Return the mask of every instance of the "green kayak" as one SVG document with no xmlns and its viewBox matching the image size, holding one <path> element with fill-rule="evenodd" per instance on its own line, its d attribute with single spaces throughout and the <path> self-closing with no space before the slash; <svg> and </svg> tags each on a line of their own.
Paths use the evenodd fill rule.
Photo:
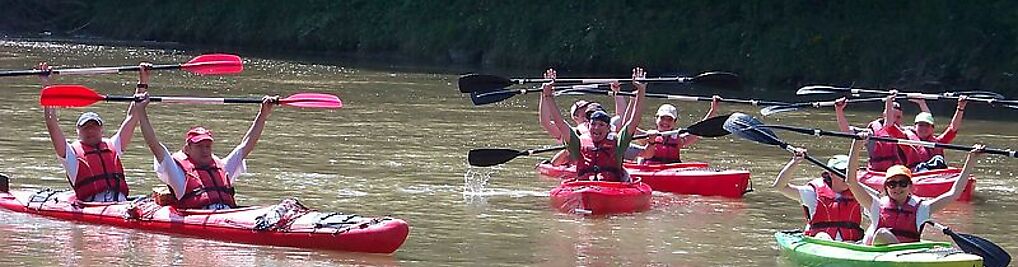
<svg viewBox="0 0 1018 267">
<path fill-rule="evenodd" d="M 966 253 L 952 247 L 951 243 L 923 241 L 922 242 L 881 246 L 869 246 L 814 238 L 805 236 L 801 233 L 789 233 L 779 232 L 774 235 L 783 253 L 797 264 L 804 266 L 914 266 L 918 267 L 935 266 L 957 266 L 974 267 L 983 266 L 982 258 L 976 255 Z"/>
</svg>

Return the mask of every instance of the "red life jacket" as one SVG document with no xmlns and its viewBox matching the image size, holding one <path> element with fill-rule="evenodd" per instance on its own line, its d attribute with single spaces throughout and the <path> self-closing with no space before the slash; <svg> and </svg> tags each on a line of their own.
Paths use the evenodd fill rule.
<svg viewBox="0 0 1018 267">
<path fill-rule="evenodd" d="M 880 207 L 879 219 L 876 223 L 878 229 L 883 228 L 889 229 L 896 237 L 901 242 L 919 242 L 922 230 L 921 226 L 918 230 L 916 224 L 917 216 L 916 212 L 923 200 L 917 198 L 914 206 L 907 203 L 905 205 L 899 206 L 887 196 L 882 196 L 879 201 Z M 910 200 L 914 197 L 910 196 Z"/>
<path fill-rule="evenodd" d="M 579 137 L 580 141 L 580 155 L 576 164 L 578 179 L 609 181 L 620 182 L 625 175 L 621 167 L 621 162 L 616 157 L 616 143 L 612 140 L 607 138 L 596 145 L 589 135 L 583 135 Z"/>
<path fill-rule="evenodd" d="M 933 156 L 930 151 L 926 147 L 914 145 L 898 145 L 900 154 L 899 158 L 903 159 L 903 165 L 913 169 L 917 164 L 930 160 Z M 904 129 L 902 131 L 909 140 L 916 141 L 924 141 L 915 133 L 913 129 Z"/>
<path fill-rule="evenodd" d="M 884 171 L 888 168 L 894 165 L 901 164 L 903 161 L 899 152 L 899 148 L 897 144 L 889 142 L 877 142 L 871 140 L 867 147 L 867 151 L 869 155 L 868 165 L 868 169 L 876 171 Z M 890 137 L 883 125 L 882 119 L 879 119 L 872 122 L 867 127 L 872 130 L 875 136 Z M 897 126 L 889 126 L 893 128 Z"/>
<path fill-rule="evenodd" d="M 225 204 L 231 207 L 237 207 L 234 197 L 235 191 L 223 168 L 226 165 L 217 157 L 213 156 L 213 165 L 206 167 L 198 167 L 182 152 L 178 151 L 172 155 L 173 159 L 181 168 L 185 175 L 185 186 L 184 195 L 178 200 L 174 206 L 178 208 L 191 209 L 201 209 L 209 205 L 219 203 Z"/>
<path fill-rule="evenodd" d="M 112 148 L 110 141 L 104 140 L 96 146 L 92 146 L 86 145 L 79 141 L 72 143 L 71 146 L 77 156 L 78 166 L 76 177 L 73 177 L 73 187 L 76 197 L 80 200 L 85 200 L 99 193 L 110 190 L 122 193 L 126 196 L 129 192 L 120 158 Z"/>
<path fill-rule="evenodd" d="M 816 210 L 811 218 L 808 208 L 803 206 L 807 222 L 809 226 L 805 233 L 810 236 L 814 236 L 821 232 L 825 232 L 833 238 L 840 234 L 841 239 L 845 241 L 855 241 L 863 239 L 864 231 L 860 225 L 862 218 L 861 207 L 849 190 L 842 191 L 838 197 L 832 189 L 820 179 L 815 179 L 808 183 L 815 191 L 817 196 L 817 200 Z"/>
<path fill-rule="evenodd" d="M 646 161 L 649 163 L 658 164 L 676 163 L 681 162 L 680 150 L 682 146 L 682 139 L 677 135 L 669 135 L 667 136 L 657 136 L 652 142 L 656 143 L 654 146 L 654 156 Z"/>
</svg>

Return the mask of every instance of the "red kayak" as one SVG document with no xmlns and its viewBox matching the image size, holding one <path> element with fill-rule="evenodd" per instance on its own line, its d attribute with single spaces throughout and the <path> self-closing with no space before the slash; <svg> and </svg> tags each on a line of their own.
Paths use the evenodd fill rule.
<svg viewBox="0 0 1018 267">
<path fill-rule="evenodd" d="M 594 215 L 626 213 L 644 211 L 650 208 L 652 189 L 646 184 L 638 181 L 622 183 L 618 182 L 588 181 L 565 181 L 550 192 L 550 202 L 553 207 L 562 212 L 567 213 L 587 214 Z"/>
<path fill-rule="evenodd" d="M 0 192 L 0 208 L 16 212 L 35 214 L 58 219 L 183 235 L 213 240 L 263 245 L 374 253 L 392 253 L 403 244 L 409 233 L 409 226 L 404 220 L 389 218 L 365 218 L 357 215 L 314 211 L 305 207 L 294 199 L 285 199 L 279 205 L 245 207 L 227 210 L 181 210 L 156 204 L 151 198 L 142 197 L 132 202 L 100 203 L 77 201 L 71 191 L 53 191 L 48 189 L 40 191 L 26 191 Z"/>
<path fill-rule="evenodd" d="M 913 180 L 914 194 L 917 196 L 930 198 L 939 196 L 950 190 L 954 183 L 960 176 L 961 169 L 955 168 L 947 168 L 913 173 L 912 182 Z M 883 190 L 883 183 L 885 179 L 885 172 L 879 172 L 869 171 L 865 169 L 860 169 L 858 175 L 861 182 L 878 191 Z M 975 187 L 976 179 L 970 176 L 958 201 L 970 201 Z"/>
<path fill-rule="evenodd" d="M 750 172 L 738 170 L 721 170 L 709 168 L 707 163 L 692 162 L 688 163 L 656 164 L 643 165 L 632 163 L 625 163 L 624 167 L 632 178 L 638 178 L 651 187 L 655 191 L 668 192 L 680 194 L 729 197 L 730 198 L 741 198 L 746 192 L 751 191 L 749 186 L 750 180 Z M 554 166 L 547 163 L 540 163 L 536 168 L 539 173 L 546 176 L 565 179 L 571 179 L 576 177 L 575 167 L 568 165 Z"/>
</svg>

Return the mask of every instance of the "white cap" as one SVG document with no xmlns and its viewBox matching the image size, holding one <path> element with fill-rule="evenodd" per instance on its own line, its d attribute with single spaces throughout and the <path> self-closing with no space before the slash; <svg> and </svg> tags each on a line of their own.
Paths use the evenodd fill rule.
<svg viewBox="0 0 1018 267">
<path fill-rule="evenodd" d="M 677 108 L 670 104 L 664 104 L 659 107 L 659 108 L 656 114 L 657 117 L 664 116 L 668 116 L 673 118 L 673 119 L 677 118 Z"/>
</svg>

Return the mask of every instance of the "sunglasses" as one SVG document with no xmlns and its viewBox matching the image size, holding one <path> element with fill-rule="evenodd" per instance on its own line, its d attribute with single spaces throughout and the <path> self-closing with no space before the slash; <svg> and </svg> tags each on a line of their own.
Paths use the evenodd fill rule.
<svg viewBox="0 0 1018 267">
<path fill-rule="evenodd" d="M 885 182 L 884 186 L 891 188 L 900 187 L 904 188 L 909 186 L 913 183 L 912 182 L 908 180 L 899 180 L 895 181 L 889 181 Z"/>
</svg>

